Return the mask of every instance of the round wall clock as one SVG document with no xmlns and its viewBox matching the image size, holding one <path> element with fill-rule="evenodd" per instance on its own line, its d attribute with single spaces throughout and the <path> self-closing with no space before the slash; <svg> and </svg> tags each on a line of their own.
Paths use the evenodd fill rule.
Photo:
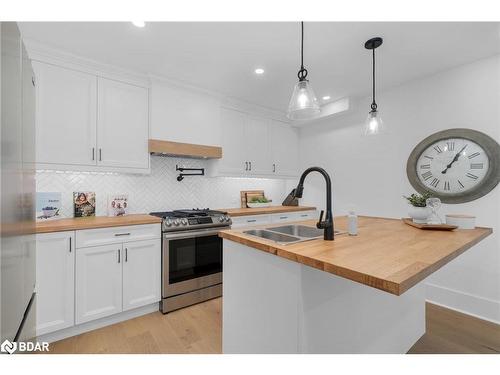
<svg viewBox="0 0 500 375">
<path fill-rule="evenodd" d="M 420 193 L 429 192 L 434 196 L 439 198 L 445 203 L 463 203 L 477 199 L 485 195 L 493 189 L 500 181 L 500 146 L 494 139 L 481 132 L 469 129 L 448 129 L 431 135 L 420 142 L 414 149 L 408 158 L 407 167 L 407 175 L 412 186 Z"/>
</svg>

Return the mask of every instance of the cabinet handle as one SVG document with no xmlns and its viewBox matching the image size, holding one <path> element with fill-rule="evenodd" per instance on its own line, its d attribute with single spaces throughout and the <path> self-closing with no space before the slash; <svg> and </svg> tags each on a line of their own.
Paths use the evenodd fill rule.
<svg viewBox="0 0 500 375">
<path fill-rule="evenodd" d="M 122 250 L 118 249 L 118 263 L 122 262 L 121 261 L 121 251 Z"/>
<path fill-rule="evenodd" d="M 289 217 L 285 216 L 281 216 L 280 219 L 286 219 Z"/>
<path fill-rule="evenodd" d="M 245 171 L 248 171 L 248 163 L 249 162 L 245 161 Z"/>
<path fill-rule="evenodd" d="M 276 164 L 273 163 L 273 173 L 277 172 L 276 171 Z"/>
<path fill-rule="evenodd" d="M 249 169 L 251 172 L 252 168 L 252 163 L 250 160 L 249 165 Z"/>
<path fill-rule="evenodd" d="M 128 233 L 117 233 L 114 235 L 118 237 L 119 236 L 126 236 L 130 235 L 130 232 L 126 232 Z"/>
<path fill-rule="evenodd" d="M 93 146 L 92 151 L 92 161 L 96 160 L 95 159 L 95 149 Z"/>
<path fill-rule="evenodd" d="M 99 148 L 99 161 L 102 161 L 102 150 L 103 149 Z"/>
<path fill-rule="evenodd" d="M 36 86 L 35 81 L 35 79 L 32 75 L 32 85 L 35 87 Z"/>
<path fill-rule="evenodd" d="M 72 250 L 72 237 L 69 237 L 69 251 L 71 254 Z"/>
<path fill-rule="evenodd" d="M 254 219 L 250 219 L 246 221 L 249 223 L 251 222 L 255 222 L 258 220 Z"/>
<path fill-rule="evenodd" d="M 128 248 L 125 248 L 125 262 L 128 262 Z"/>
</svg>

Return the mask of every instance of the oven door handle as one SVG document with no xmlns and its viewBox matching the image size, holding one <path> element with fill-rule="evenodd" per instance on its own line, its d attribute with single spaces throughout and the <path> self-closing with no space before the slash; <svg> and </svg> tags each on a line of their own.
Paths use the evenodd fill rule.
<svg viewBox="0 0 500 375">
<path fill-rule="evenodd" d="M 215 229 L 211 229 L 196 231 L 185 232 L 173 233 L 164 233 L 163 237 L 165 240 L 178 239 L 183 239 L 199 237 L 204 237 L 208 236 L 217 235 L 219 231 L 223 230 L 230 229 L 230 227 L 221 227 L 223 228 Z"/>
</svg>

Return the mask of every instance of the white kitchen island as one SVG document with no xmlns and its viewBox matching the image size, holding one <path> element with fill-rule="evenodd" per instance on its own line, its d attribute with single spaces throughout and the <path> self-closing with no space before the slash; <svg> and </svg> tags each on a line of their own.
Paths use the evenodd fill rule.
<svg viewBox="0 0 500 375">
<path fill-rule="evenodd" d="M 223 279 L 223 353 L 406 353 L 425 332 L 425 293 L 422 280 L 430 274 L 491 233 L 489 228 L 478 228 L 472 231 L 438 232 L 420 231 L 397 220 L 361 217 L 358 237 L 339 236 L 333 241 L 314 240 L 296 244 L 282 245 L 243 233 L 244 229 L 223 231 L 220 235 L 224 238 Z M 337 218 L 336 227 L 345 228 L 345 218 Z M 312 225 L 312 221 L 302 223 Z"/>
</svg>

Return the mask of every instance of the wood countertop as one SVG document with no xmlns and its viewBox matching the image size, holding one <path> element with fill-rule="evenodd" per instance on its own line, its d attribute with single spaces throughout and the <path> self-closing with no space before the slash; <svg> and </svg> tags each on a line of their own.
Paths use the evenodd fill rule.
<svg viewBox="0 0 500 375">
<path fill-rule="evenodd" d="M 421 230 L 405 224 L 401 220 L 360 216 L 358 222 L 358 236 L 350 236 L 346 234 L 336 236 L 335 241 L 326 241 L 319 239 L 288 245 L 280 245 L 275 242 L 242 233 L 246 228 L 220 231 L 220 237 L 306 265 L 370 286 L 396 295 L 400 295 L 492 233 L 492 229 L 479 227 L 469 230 L 439 231 Z M 336 217 L 334 221 L 336 230 L 347 230 L 347 217 Z M 315 226 L 316 220 L 299 222 L 304 225 Z M 268 228 L 272 226 L 282 226 L 282 224 L 262 225 L 254 228 Z"/>
<path fill-rule="evenodd" d="M 161 218 L 145 214 L 130 214 L 130 215 L 115 217 L 110 217 L 102 216 L 78 218 L 71 218 L 55 220 L 50 220 L 36 223 L 36 233 L 45 233 L 67 231 L 111 227 L 148 224 L 161 223 Z"/>
<path fill-rule="evenodd" d="M 238 208 L 220 209 L 220 211 L 227 212 L 230 216 L 235 217 L 241 216 L 256 215 L 275 214 L 279 213 L 294 212 L 307 211 L 316 210 L 316 207 L 300 206 L 270 206 L 272 207 L 260 208 Z"/>
</svg>

